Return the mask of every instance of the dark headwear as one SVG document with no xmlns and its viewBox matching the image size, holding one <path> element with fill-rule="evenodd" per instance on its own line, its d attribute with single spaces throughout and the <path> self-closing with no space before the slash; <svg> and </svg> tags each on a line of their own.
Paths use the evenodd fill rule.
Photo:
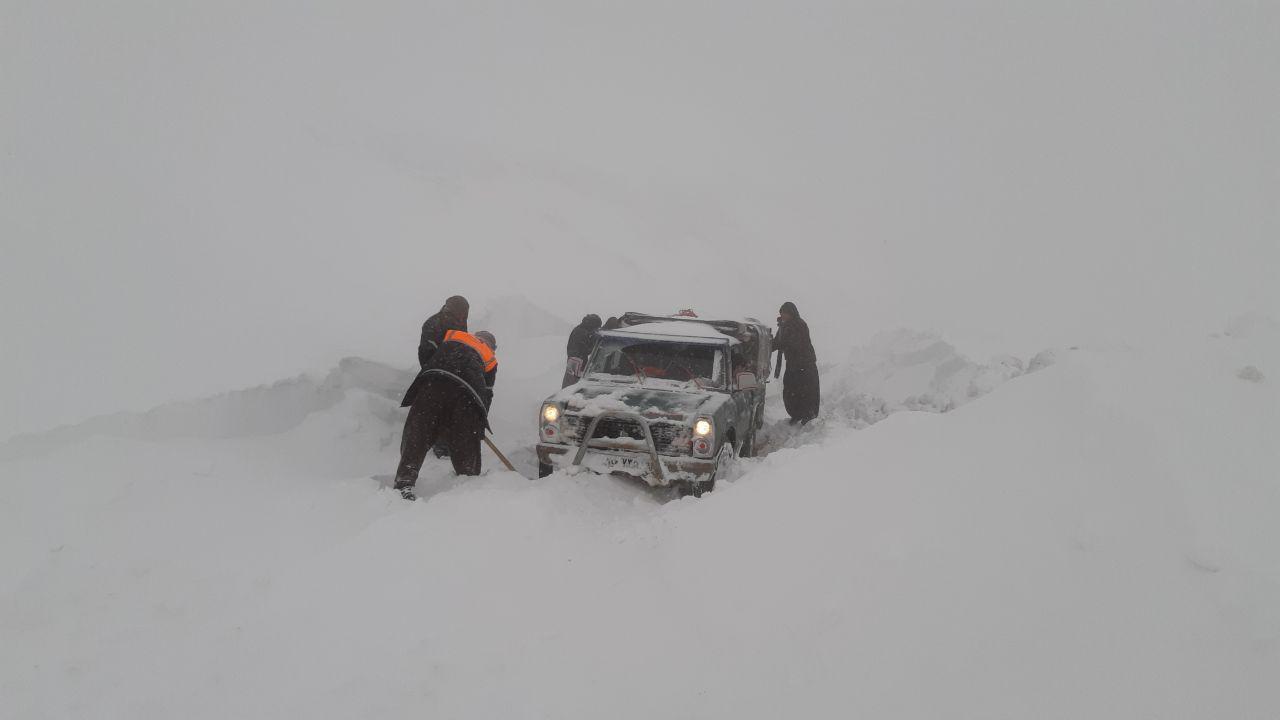
<svg viewBox="0 0 1280 720">
<path fill-rule="evenodd" d="M 779 311 L 780 314 L 786 314 L 796 318 L 800 317 L 799 311 L 793 302 L 788 301 L 782 305 Z"/>
<path fill-rule="evenodd" d="M 587 314 L 583 319 L 581 324 L 587 329 L 592 331 L 600 329 L 602 325 L 601 319 L 598 315 L 592 314 Z"/>
<path fill-rule="evenodd" d="M 448 298 L 442 307 L 441 312 L 452 317 L 457 320 L 464 322 L 468 319 L 469 309 L 469 303 L 464 296 L 456 295 Z"/>
<path fill-rule="evenodd" d="M 609 330 L 621 328 L 621 324 L 620 320 L 616 317 L 611 317 L 606 320 L 603 326 L 603 330 Z"/>
<path fill-rule="evenodd" d="M 474 334 L 476 338 L 488 345 L 490 349 L 495 350 L 497 349 L 496 338 L 492 333 L 486 330 L 482 330 L 475 333 Z"/>
</svg>

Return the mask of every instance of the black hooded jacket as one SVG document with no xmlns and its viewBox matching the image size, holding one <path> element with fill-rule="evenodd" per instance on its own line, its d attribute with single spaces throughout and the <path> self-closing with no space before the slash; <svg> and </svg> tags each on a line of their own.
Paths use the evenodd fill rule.
<svg viewBox="0 0 1280 720">
<path fill-rule="evenodd" d="M 421 368 L 426 368 L 432 357 L 444 342 L 445 333 L 450 330 L 466 331 L 469 305 L 465 298 L 457 295 L 449 298 L 439 312 L 428 318 L 423 324 L 418 352 L 418 357 Z"/>
<path fill-rule="evenodd" d="M 788 303 L 782 307 L 791 315 L 793 319 L 780 322 L 779 329 L 773 343 L 773 349 L 779 353 L 778 363 L 775 372 L 775 376 L 781 373 L 784 356 L 788 367 L 816 367 L 816 353 L 812 344 L 808 325 L 800 316 L 794 304 Z"/>
<path fill-rule="evenodd" d="M 585 362 L 593 347 L 596 339 L 596 335 L 602 325 L 601 319 L 597 315 L 591 314 L 584 317 L 581 323 L 572 330 L 568 340 L 566 351 L 568 358 L 578 358 Z"/>
</svg>

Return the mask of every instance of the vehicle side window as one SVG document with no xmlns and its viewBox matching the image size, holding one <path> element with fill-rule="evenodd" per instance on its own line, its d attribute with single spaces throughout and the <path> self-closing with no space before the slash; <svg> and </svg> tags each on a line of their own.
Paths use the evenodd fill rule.
<svg viewBox="0 0 1280 720">
<path fill-rule="evenodd" d="M 746 353 L 743 345 L 734 345 L 730 351 L 731 363 L 731 376 L 736 380 L 737 375 L 742 372 L 753 372 L 749 357 Z"/>
</svg>

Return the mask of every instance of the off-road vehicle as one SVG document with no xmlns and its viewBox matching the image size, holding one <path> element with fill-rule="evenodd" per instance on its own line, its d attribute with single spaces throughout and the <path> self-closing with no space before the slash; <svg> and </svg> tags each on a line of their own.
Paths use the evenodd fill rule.
<svg viewBox="0 0 1280 720">
<path fill-rule="evenodd" d="M 628 313 L 621 318 L 622 328 L 600 332 L 580 380 L 547 399 L 540 409 L 538 454 L 540 476 L 548 475 L 558 467 L 577 465 L 602 473 L 622 472 L 642 479 L 652 485 L 673 487 L 681 494 L 699 495 L 713 488 L 716 479 L 735 458 L 754 455 L 756 434 L 762 425 L 772 337 L 770 329 L 756 320 L 708 320 L 690 316 L 662 316 Z"/>
</svg>

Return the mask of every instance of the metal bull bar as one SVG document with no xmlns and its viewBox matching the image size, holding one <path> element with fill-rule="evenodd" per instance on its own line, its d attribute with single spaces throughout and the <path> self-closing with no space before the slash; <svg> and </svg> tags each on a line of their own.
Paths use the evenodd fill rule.
<svg viewBox="0 0 1280 720">
<path fill-rule="evenodd" d="M 588 428 L 583 434 L 579 444 L 578 450 L 571 465 L 580 465 L 585 457 L 590 441 L 594 438 L 595 432 L 600 422 L 607 418 L 615 418 L 635 420 L 642 427 L 647 444 L 653 473 L 664 486 L 667 482 L 664 474 L 648 420 L 638 413 L 619 411 L 605 411 L 594 417 Z"/>
</svg>

